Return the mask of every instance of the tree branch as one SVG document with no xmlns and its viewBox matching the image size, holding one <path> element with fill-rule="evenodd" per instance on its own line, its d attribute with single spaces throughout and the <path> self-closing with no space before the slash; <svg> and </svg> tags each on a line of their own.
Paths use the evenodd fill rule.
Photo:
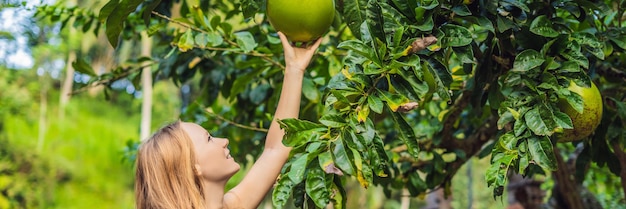
<svg viewBox="0 0 626 209">
<path fill-rule="evenodd" d="M 556 198 L 562 200 L 564 205 L 561 205 L 565 208 L 574 209 L 583 209 L 583 203 L 579 192 L 580 190 L 573 177 L 568 166 L 564 161 L 562 156 L 560 154 L 557 147 L 555 145 L 554 151 L 558 166 L 557 170 L 553 172 L 556 182 L 556 187 L 554 188 L 560 191 L 555 193 L 561 198 Z"/>
<path fill-rule="evenodd" d="M 91 88 L 96 87 L 100 85 L 105 85 L 123 78 L 126 77 L 132 73 L 132 72 L 137 71 L 155 64 L 158 64 L 158 62 L 152 62 L 147 64 L 126 70 L 117 75 L 114 75 L 114 77 L 107 79 L 96 81 L 88 84 L 88 85 L 75 90 L 69 93 L 70 95 L 74 95 L 86 91 Z"/>
<path fill-rule="evenodd" d="M 624 150 L 620 145 L 618 141 L 617 140 L 612 143 L 612 146 L 614 150 L 614 152 L 618 159 L 621 167 L 620 175 L 622 188 L 623 188 L 624 194 L 626 194 L 626 154 Z"/>
<path fill-rule="evenodd" d="M 254 131 L 263 132 L 268 132 L 268 129 L 260 128 L 255 127 L 241 124 L 225 118 L 219 115 L 220 114 L 215 114 L 212 110 L 208 109 L 205 109 L 205 112 L 209 115 L 222 121 L 226 122 L 239 128 L 241 128 Z"/>
<path fill-rule="evenodd" d="M 218 51 L 226 51 L 244 55 L 259 57 L 263 59 L 284 70 L 285 66 L 278 62 L 272 59 L 273 55 L 271 54 L 266 54 L 255 52 L 257 51 L 247 52 L 239 51 L 227 48 L 210 47 L 193 45 L 197 48 Z M 178 21 L 166 16 L 152 10 L 152 14 L 184 27 L 204 34 L 209 34 L 209 32 L 195 27 L 185 23 Z M 230 45 L 234 47 L 240 47 L 238 44 L 226 38 L 223 39 Z M 176 46 L 178 44 L 172 44 Z"/>
</svg>

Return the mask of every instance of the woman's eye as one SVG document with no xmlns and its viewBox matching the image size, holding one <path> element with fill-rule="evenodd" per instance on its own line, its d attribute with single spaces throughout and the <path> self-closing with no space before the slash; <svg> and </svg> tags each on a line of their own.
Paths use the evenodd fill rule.
<svg viewBox="0 0 626 209">
<path fill-rule="evenodd" d="M 208 141 L 211 141 L 212 137 L 213 136 L 208 136 Z"/>
</svg>

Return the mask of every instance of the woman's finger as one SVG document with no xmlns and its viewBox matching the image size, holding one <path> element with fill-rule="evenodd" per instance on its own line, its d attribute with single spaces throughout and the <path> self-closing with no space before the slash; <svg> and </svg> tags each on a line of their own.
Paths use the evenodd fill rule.
<svg viewBox="0 0 626 209">
<path fill-rule="evenodd" d="M 279 31 L 278 34 L 284 49 L 292 48 L 291 47 L 291 45 L 287 38 L 283 33 Z"/>
<path fill-rule="evenodd" d="M 311 49 L 315 49 L 319 47 L 321 43 L 322 39 L 323 38 L 318 38 L 313 45 L 311 45 L 307 48 Z"/>
</svg>

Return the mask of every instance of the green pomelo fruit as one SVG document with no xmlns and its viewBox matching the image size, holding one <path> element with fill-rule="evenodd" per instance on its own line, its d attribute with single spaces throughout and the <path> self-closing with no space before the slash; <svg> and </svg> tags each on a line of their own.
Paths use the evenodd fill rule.
<svg viewBox="0 0 626 209">
<path fill-rule="evenodd" d="M 290 41 L 297 42 L 308 42 L 316 39 L 324 35 L 328 30 L 334 19 L 335 13 L 335 9 L 334 0 L 267 0 L 267 16 L 272 26 L 277 30 L 285 34 Z"/>
<path fill-rule="evenodd" d="M 572 120 L 573 125 L 573 129 L 565 129 L 563 133 L 557 134 L 558 142 L 567 142 L 578 141 L 587 137 L 596 129 L 602 119 L 603 105 L 602 97 L 596 85 L 592 82 L 590 88 L 581 87 L 572 82 L 568 88 L 571 91 L 580 95 L 583 100 L 583 112 L 581 113 L 577 112 L 565 99 L 560 99 L 558 106 L 562 112 L 566 113 Z"/>
</svg>

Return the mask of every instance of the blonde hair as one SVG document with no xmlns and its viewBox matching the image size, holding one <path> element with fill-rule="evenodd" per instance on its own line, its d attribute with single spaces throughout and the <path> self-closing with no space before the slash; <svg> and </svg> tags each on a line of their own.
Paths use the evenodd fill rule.
<svg viewBox="0 0 626 209">
<path fill-rule="evenodd" d="M 196 158 L 193 145 L 191 140 L 187 133 L 181 128 L 181 120 L 160 128 L 153 136 L 141 144 L 138 150 L 136 164 L 135 185 L 136 209 L 167 209 L 174 208 L 197 209 L 205 208 L 204 193 L 200 179 L 195 168 L 196 162 Z"/>
</svg>

